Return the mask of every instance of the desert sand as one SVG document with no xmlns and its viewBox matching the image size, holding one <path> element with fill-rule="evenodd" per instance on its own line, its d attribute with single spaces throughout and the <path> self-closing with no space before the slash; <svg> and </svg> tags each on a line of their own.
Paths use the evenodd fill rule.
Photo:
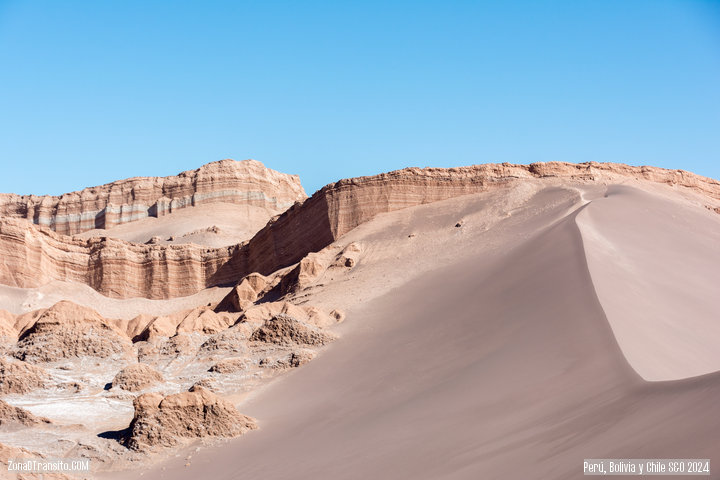
<svg viewBox="0 0 720 480">
<path fill-rule="evenodd" d="M 210 217 L 201 205 L 100 230 L 100 234 L 123 241 L 113 262 L 98 260 L 108 269 L 126 262 L 123 251 L 144 252 L 137 244 L 161 237 L 144 255 L 154 255 L 183 235 L 217 225 L 228 237 L 192 233 L 190 242 L 212 249 L 243 245 L 226 256 L 211 254 L 224 284 L 178 278 L 158 296 L 102 295 L 83 274 L 69 279 L 56 264 L 42 272 L 5 267 L 15 283 L 0 289 L 0 302 L 8 335 L 4 352 L 17 389 L 2 396 L 9 405 L 50 422 L 7 428 L 0 441 L 9 450 L 91 457 L 96 478 L 448 478 L 578 478 L 585 458 L 712 458 L 720 445 L 720 353 L 720 183 L 687 173 L 603 164 L 534 164 L 403 171 L 334 183 L 278 217 L 265 211 L 267 226 L 260 225 L 260 212 L 228 203 L 216 211 L 246 216 L 234 231 L 229 217 Z M 79 264 L 93 229 L 73 238 L 38 230 L 28 223 L 29 248 L 75 249 L 67 264 Z M 83 322 L 105 332 L 101 338 L 79 335 L 76 315 L 57 316 L 83 310 Z M 79 406 L 87 410 L 82 417 L 72 413 Z M 183 276 L 199 269 L 177 269 Z M 29 281 L 16 281 L 21 270 Z M 121 270 L 136 275 L 135 266 Z"/>
</svg>

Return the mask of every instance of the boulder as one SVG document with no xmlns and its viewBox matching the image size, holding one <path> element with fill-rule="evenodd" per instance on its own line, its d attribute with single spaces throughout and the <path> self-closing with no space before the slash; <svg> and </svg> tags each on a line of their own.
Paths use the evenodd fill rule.
<svg viewBox="0 0 720 480">
<path fill-rule="evenodd" d="M 43 312 L 31 327 L 21 334 L 15 355 L 19 359 L 32 362 L 52 362 L 67 358 L 91 357 L 106 358 L 117 356 L 124 357 L 132 357 L 132 345 L 128 338 L 92 309 L 74 304 L 68 301 L 61 301 Z"/>
<path fill-rule="evenodd" d="M 304 345 L 323 345 L 331 341 L 335 338 L 329 334 L 302 322 L 286 314 L 279 314 L 264 322 L 262 326 L 253 332 L 249 340 L 282 345 L 291 345 L 295 344 Z"/>
<path fill-rule="evenodd" d="M 25 362 L 6 358 L 0 358 L 0 394 L 24 394 L 45 387 L 50 379 L 50 376 L 41 368 Z"/>
<path fill-rule="evenodd" d="M 25 426 L 32 426 L 42 424 L 48 424 L 52 422 L 49 419 L 42 417 L 35 416 L 35 415 L 24 409 L 17 407 L 11 405 L 0 399 L 0 426 L 6 426 L 10 424 L 17 424 Z"/>
<path fill-rule="evenodd" d="M 127 367 L 120 371 L 113 379 L 112 384 L 112 388 L 120 388 L 132 392 L 136 392 L 147 388 L 157 383 L 163 382 L 163 376 L 151 367 L 145 364 L 139 363 Z"/>
<path fill-rule="evenodd" d="M 138 451 L 150 447 L 171 447 L 187 439 L 209 437 L 235 437 L 257 428 L 255 420 L 239 413 L 233 404 L 200 386 L 193 386 L 189 391 L 164 397 L 156 393 L 149 393 L 138 396 L 134 401 L 135 413 L 124 442 L 128 448 Z"/>
</svg>

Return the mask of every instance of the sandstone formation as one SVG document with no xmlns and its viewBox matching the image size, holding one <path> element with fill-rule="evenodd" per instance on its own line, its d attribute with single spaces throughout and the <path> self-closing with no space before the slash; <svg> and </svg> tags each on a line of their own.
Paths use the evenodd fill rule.
<svg viewBox="0 0 720 480">
<path fill-rule="evenodd" d="M 223 374 L 232 373 L 247 368 L 247 360 L 243 358 L 226 358 L 217 363 L 211 367 L 208 371 L 210 372 Z"/>
<path fill-rule="evenodd" d="M 167 245 L 153 245 L 135 244 L 108 237 L 76 238 L 59 235 L 46 228 L 30 225 L 23 220 L 0 218 L 0 253 L 5 260 L 0 266 L 0 283 L 7 285 L 24 288 L 38 287 L 54 280 L 84 283 L 106 296 L 119 298 L 142 297 L 157 299 L 190 295 L 211 285 L 214 273 L 230 259 L 237 246 L 212 249 L 193 244 Z"/>
<path fill-rule="evenodd" d="M 12 360 L 5 358 L 0 358 L 0 395 L 11 394 L 23 394 L 45 387 L 50 379 L 50 377 L 43 369 L 19 360 Z"/>
<path fill-rule="evenodd" d="M 41 424 L 47 424 L 52 422 L 46 418 L 36 416 L 24 409 L 17 407 L 11 405 L 0 399 L 0 426 L 5 426 L 13 424 L 16 424 L 24 426 L 31 426 Z"/>
<path fill-rule="evenodd" d="M 200 355 L 207 356 L 220 354 L 227 355 L 237 355 L 246 353 L 247 349 L 246 343 L 254 331 L 252 327 L 249 323 L 240 323 L 228 329 L 211 336 L 200 346 Z"/>
<path fill-rule="evenodd" d="M 129 428 L 129 432 L 124 442 L 130 449 L 139 450 L 156 446 L 168 447 L 176 445 L 183 439 L 213 436 L 218 437 L 234 437 L 256 428 L 255 420 L 239 413 L 233 404 L 221 398 L 201 386 L 193 386 L 190 391 L 163 397 L 156 393 L 147 393 L 136 398 L 134 404 L 135 414 Z"/>
<path fill-rule="evenodd" d="M 302 290 L 310 286 L 318 280 L 324 273 L 330 269 L 348 269 L 353 267 L 357 263 L 361 251 L 361 247 L 355 243 L 351 243 L 338 252 L 339 249 L 332 246 L 327 247 L 317 252 L 312 252 L 299 261 L 296 266 L 282 276 L 279 287 L 280 294 L 285 295 Z"/>
<path fill-rule="evenodd" d="M 92 357 L 101 358 L 121 357 L 126 358 L 132 355 L 131 343 L 123 333 L 114 327 L 95 311 L 89 308 L 80 306 L 68 301 L 61 301 L 43 312 L 31 327 L 21 334 L 15 355 L 19 359 L 32 362 L 52 362 L 68 358 Z"/>
<path fill-rule="evenodd" d="M 270 357 L 266 357 L 260 360 L 259 366 L 267 368 L 281 369 L 298 367 L 307 363 L 314 359 L 317 354 L 315 351 L 307 349 L 299 349 L 301 350 L 294 351 L 288 354 L 283 354 Z"/>
<path fill-rule="evenodd" d="M 323 345 L 333 340 L 333 336 L 301 322 L 298 320 L 286 314 L 278 314 L 263 323 L 263 325 L 254 332 L 249 340 L 284 345 Z"/>
<path fill-rule="evenodd" d="M 214 274 L 217 281 L 225 280 L 233 273 L 238 279 L 251 272 L 258 272 L 265 275 L 298 262 L 310 252 L 320 251 L 346 233 L 379 214 L 456 197 L 510 186 L 521 179 L 556 177 L 582 183 L 630 179 L 638 179 L 690 189 L 706 196 L 710 202 L 716 205 L 720 202 L 720 182 L 684 171 L 593 162 L 581 164 L 551 162 L 527 165 L 489 164 L 448 169 L 430 168 L 410 168 L 374 176 L 342 180 L 324 187 L 303 203 L 294 205 L 256 234 L 251 241 L 234 252 L 231 259 Z"/>
<path fill-rule="evenodd" d="M 275 315 L 282 314 L 286 314 L 303 323 L 322 328 L 340 323 L 344 315 L 334 310 L 329 315 L 320 309 L 311 305 L 296 305 L 288 301 L 280 301 L 259 304 L 252 307 L 245 311 L 240 318 L 240 321 L 247 322 L 253 325 L 258 326 Z"/>
<path fill-rule="evenodd" d="M 17 339 L 17 332 L 15 329 L 15 316 L 11 313 L 4 310 L 0 310 L 0 342 Z"/>
<path fill-rule="evenodd" d="M 352 229 L 382 213 L 468 194 L 508 187 L 520 179 L 556 177 L 579 182 L 620 181 L 624 179 L 637 179 L 689 189 L 706 196 L 710 207 L 717 208 L 720 201 L 720 182 L 678 170 L 599 163 L 572 164 L 552 162 L 527 165 L 493 164 L 447 169 L 406 169 L 370 177 L 342 180 L 324 187 L 302 203 L 295 203 L 280 216 L 271 221 L 248 242 L 231 247 L 207 248 L 191 244 L 175 245 L 139 245 L 109 238 L 73 239 L 10 218 L 0 219 L 0 254 L 6 259 L 0 266 L 0 283 L 24 288 L 39 286 L 53 280 L 72 281 L 87 284 L 104 295 L 122 298 L 134 297 L 167 298 L 189 295 L 211 286 L 235 284 L 252 272 L 267 275 L 301 261 L 308 253 L 318 252 Z M 238 292 L 239 299 L 250 291 Z"/>
<path fill-rule="evenodd" d="M 197 353 L 202 341 L 202 336 L 197 334 L 183 333 L 179 333 L 169 337 L 157 337 L 145 342 L 141 342 L 137 344 L 138 360 L 147 363 L 164 362 L 181 358 L 188 360 Z"/>
<path fill-rule="evenodd" d="M 32 452 L 24 448 L 13 447 L 0 443 L 0 463 L 7 465 L 9 459 L 31 458 L 36 457 L 41 457 L 43 456 L 35 452 Z"/>
<path fill-rule="evenodd" d="M 127 367 L 120 371 L 113 379 L 112 384 L 112 388 L 120 388 L 132 392 L 136 392 L 147 388 L 157 383 L 163 382 L 163 376 L 149 365 L 139 363 Z"/>
<path fill-rule="evenodd" d="M 183 172 L 176 176 L 131 178 L 58 196 L 45 196 L 4 194 L 0 195 L 0 217 L 23 218 L 61 233 L 70 235 L 98 228 L 108 228 L 147 217 L 159 217 L 180 209 L 206 203 L 222 202 L 260 206 L 279 213 L 295 202 L 303 200 L 306 196 L 298 177 L 268 169 L 259 162 L 252 160 L 237 162 L 230 159 L 207 164 L 195 170 Z"/>
<path fill-rule="evenodd" d="M 240 312 L 248 308 L 253 302 L 257 301 L 260 294 L 265 291 L 269 284 L 268 278 L 258 273 L 254 272 L 244 277 L 218 305 L 215 310 L 219 312 Z"/>
<path fill-rule="evenodd" d="M 236 322 L 238 316 L 224 312 L 216 312 L 208 307 L 199 307 L 194 309 L 174 313 L 174 314 L 150 318 L 138 334 L 132 336 L 134 341 L 147 341 L 162 337 L 172 337 L 177 334 L 197 332 L 212 334 L 225 330 Z M 142 325 L 134 320 L 130 330 L 133 332 L 139 330 Z"/>
</svg>

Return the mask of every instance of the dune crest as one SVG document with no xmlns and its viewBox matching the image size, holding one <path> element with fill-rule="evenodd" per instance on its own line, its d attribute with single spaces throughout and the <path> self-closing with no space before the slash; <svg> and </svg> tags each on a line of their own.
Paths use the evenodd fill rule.
<svg viewBox="0 0 720 480">
<path fill-rule="evenodd" d="M 380 214 L 466 195 L 508 188 L 528 180 L 554 181 L 560 179 L 587 184 L 616 181 L 638 180 L 675 186 L 706 196 L 708 209 L 720 206 L 720 183 L 688 172 L 610 164 L 572 164 L 555 162 L 529 165 L 492 164 L 446 169 L 406 169 L 375 176 L 344 180 L 326 186 L 302 203 L 295 204 L 278 217 L 273 219 L 248 242 L 224 248 L 210 248 L 193 245 L 140 245 L 110 238 L 74 239 L 12 219 L 0 218 L 0 253 L 6 260 L 0 266 L 0 283 L 24 288 L 37 287 L 54 280 L 82 283 L 109 297 L 165 299 L 191 295 L 211 286 L 232 285 L 248 274 L 255 272 L 265 275 L 298 262 L 309 253 L 320 251 L 346 233 Z"/>
<path fill-rule="evenodd" d="M 94 472 L 133 469 L 167 458 L 149 471 L 117 473 L 119 478 L 276 478 L 346 477 L 348 472 L 363 478 L 576 478 L 583 458 L 707 458 L 718 448 L 720 369 L 717 286 L 720 282 L 720 183 L 687 172 L 609 164 L 483 165 L 448 169 L 416 168 L 336 182 L 251 228 L 246 214 L 265 212 L 227 203 L 183 207 L 158 219 L 146 218 L 70 237 L 20 218 L 0 218 L 0 281 L 10 284 L 0 310 L 0 388 L 6 422 L 0 426 L 6 448 L 48 456 L 79 456 L 92 459 Z M 247 233 L 247 242 L 222 243 Z M 192 456 L 178 453 L 194 441 Z M 237 443 L 231 439 L 255 430 Z M 206 244 L 182 243 L 190 238 Z"/>
</svg>

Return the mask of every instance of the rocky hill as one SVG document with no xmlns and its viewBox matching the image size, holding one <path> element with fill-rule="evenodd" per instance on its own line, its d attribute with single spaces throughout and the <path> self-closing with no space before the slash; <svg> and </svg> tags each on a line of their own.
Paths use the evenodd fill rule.
<svg viewBox="0 0 720 480">
<path fill-rule="evenodd" d="M 151 198 L 172 193 L 176 205 L 191 205 L 193 201 L 228 200 L 241 191 L 230 187 L 249 183 L 239 173 L 245 171 L 264 172 L 252 178 L 266 178 L 267 193 L 244 194 L 247 201 L 271 202 L 278 207 L 293 204 L 282 215 L 273 219 L 248 242 L 230 247 L 208 248 L 192 244 L 176 245 L 140 245 L 107 237 L 73 238 L 53 232 L 47 228 L 8 218 L 0 219 L 0 283 L 24 288 L 40 286 L 52 280 L 71 281 L 86 284 L 104 295 L 117 298 L 142 297 L 160 299 L 191 295 L 207 287 L 234 284 L 252 272 L 268 274 L 297 262 L 311 252 L 319 251 L 350 230 L 382 213 L 470 194 L 510 187 L 516 182 L 538 179 L 550 183 L 555 179 L 584 183 L 638 181 L 662 184 L 701 195 L 707 208 L 717 211 L 720 207 L 720 182 L 684 171 L 599 163 L 572 164 L 557 162 L 526 165 L 492 164 L 447 169 L 429 168 L 410 168 L 374 176 L 343 180 L 326 186 L 301 203 L 292 203 L 304 194 L 296 178 L 267 170 L 258 163 L 223 161 L 168 179 L 136 179 L 112 184 L 137 200 L 132 208 L 147 207 Z M 100 197 L 109 205 L 111 187 L 102 198 L 96 193 L 93 201 L 82 203 L 82 194 L 69 194 L 78 201 L 70 202 L 70 198 L 55 205 L 75 205 L 78 211 L 92 212 Z M 145 185 L 154 195 L 140 195 L 139 185 Z M 57 227 L 62 216 L 40 218 L 54 219 Z M 233 172 L 226 175 L 214 175 L 209 172 Z M 79 229 L 83 223 L 72 223 Z"/>
<path fill-rule="evenodd" d="M 217 202 L 254 205 L 267 208 L 275 213 L 280 213 L 297 201 L 303 200 L 306 196 L 298 177 L 271 170 L 254 160 L 237 161 L 224 160 L 207 164 L 195 170 L 182 172 L 176 176 L 164 177 L 144 177 L 132 178 L 57 196 L 47 196 L 0 194 L 0 218 L 24 218 L 37 225 L 45 226 L 61 234 L 70 235 L 94 229 L 103 229 L 149 217 L 160 217 L 186 207 Z"/>
</svg>

